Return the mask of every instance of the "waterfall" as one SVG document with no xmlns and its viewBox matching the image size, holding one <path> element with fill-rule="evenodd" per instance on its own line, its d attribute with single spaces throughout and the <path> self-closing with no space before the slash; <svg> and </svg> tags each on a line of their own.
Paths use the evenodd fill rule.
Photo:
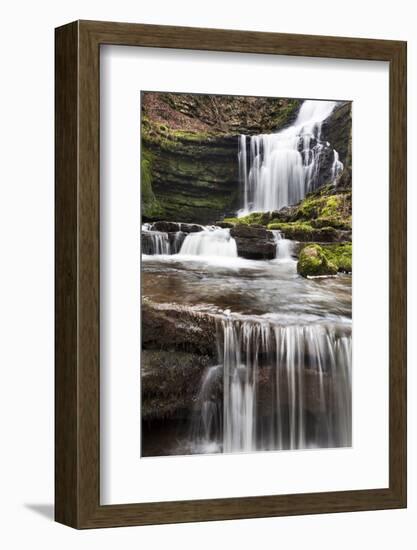
<svg viewBox="0 0 417 550">
<path fill-rule="evenodd" d="M 224 452 L 246 452 L 258 450 L 275 450 L 351 446 L 351 342 L 350 327 L 317 325 L 301 326 L 280 326 L 264 320 L 238 320 L 227 317 L 218 322 L 219 365 L 212 367 L 205 373 L 192 423 L 192 438 L 194 443 L 204 445 L 208 448 L 220 448 Z M 221 370 L 223 370 L 223 389 L 221 394 L 219 390 L 221 383 Z M 218 407 L 223 399 L 223 408 Z"/>
<path fill-rule="evenodd" d="M 320 163 L 322 155 L 329 146 L 328 142 L 321 142 L 321 130 L 323 121 L 331 114 L 337 104 L 336 101 L 305 100 L 293 125 L 274 134 L 263 134 L 252 136 L 240 136 L 238 155 L 240 184 L 243 190 L 243 208 L 238 212 L 239 217 L 254 212 L 262 212 L 278 210 L 286 206 L 296 204 L 304 198 L 306 194 L 314 189 L 318 183 L 320 170 Z M 338 174 L 343 166 L 337 158 L 337 165 Z M 249 164 L 247 153 L 249 148 Z M 335 160 L 337 154 L 335 150 Z"/>
<path fill-rule="evenodd" d="M 204 230 L 196 233 L 191 233 L 187 235 L 180 249 L 179 255 L 210 256 L 237 257 L 237 248 L 235 239 L 230 236 L 230 229 L 224 229 L 216 227 L 206 227 Z"/>
<path fill-rule="evenodd" d="M 270 230 L 273 234 L 276 245 L 276 259 L 284 260 L 288 260 L 292 259 L 292 252 L 294 244 L 290 239 L 285 239 L 281 231 L 277 230 Z"/>
<path fill-rule="evenodd" d="M 338 175 L 342 172 L 344 167 L 343 163 L 339 160 L 339 154 L 334 148 L 333 150 L 334 158 L 332 166 L 332 180 L 334 181 Z"/>
<path fill-rule="evenodd" d="M 142 244 L 142 253 L 150 255 L 154 255 L 171 254 L 171 248 L 168 233 L 164 232 L 147 230 L 142 229 L 143 233 Z"/>
<path fill-rule="evenodd" d="M 141 244 L 142 254 L 147 255 L 170 255 L 179 253 L 186 234 L 181 230 L 181 224 L 169 223 L 176 231 L 161 231 L 154 228 L 158 224 L 144 223 L 142 226 L 142 233 Z"/>
</svg>

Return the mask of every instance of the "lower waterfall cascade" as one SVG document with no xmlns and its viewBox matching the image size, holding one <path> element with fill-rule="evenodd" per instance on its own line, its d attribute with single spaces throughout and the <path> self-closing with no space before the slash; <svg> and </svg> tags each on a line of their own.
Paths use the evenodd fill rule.
<svg viewBox="0 0 417 550">
<path fill-rule="evenodd" d="M 209 449 L 220 448 L 224 453 L 263 450 L 303 449 L 316 447 L 331 448 L 351 445 L 351 336 L 346 327 L 331 327 L 324 325 L 297 326 L 281 326 L 265 322 L 225 318 L 218 322 L 219 365 L 209 367 L 203 378 L 192 426 L 192 439 L 196 444 Z"/>
</svg>

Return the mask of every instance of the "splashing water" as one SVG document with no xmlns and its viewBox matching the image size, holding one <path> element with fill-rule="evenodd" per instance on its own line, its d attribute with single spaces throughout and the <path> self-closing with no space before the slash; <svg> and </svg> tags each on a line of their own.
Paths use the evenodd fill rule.
<svg viewBox="0 0 417 550">
<path fill-rule="evenodd" d="M 203 231 L 187 235 L 181 247 L 179 254 L 181 255 L 204 256 L 208 257 L 213 256 L 219 256 L 235 258 L 237 257 L 237 248 L 235 239 L 230 234 L 230 229 L 224 229 L 216 227 L 206 227 Z"/>
<path fill-rule="evenodd" d="M 285 239 L 281 231 L 277 230 L 270 230 L 273 234 L 276 245 L 276 259 L 283 260 L 292 260 L 292 254 L 294 243 L 289 239 Z"/>
</svg>

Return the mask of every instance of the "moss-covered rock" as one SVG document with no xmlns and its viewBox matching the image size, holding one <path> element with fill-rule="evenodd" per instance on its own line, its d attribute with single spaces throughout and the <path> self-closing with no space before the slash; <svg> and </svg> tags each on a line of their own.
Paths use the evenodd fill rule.
<svg viewBox="0 0 417 550">
<path fill-rule="evenodd" d="M 333 264 L 337 266 L 339 272 L 352 273 L 352 243 L 341 243 L 337 244 L 326 245 L 323 249 L 326 256 Z"/>
<path fill-rule="evenodd" d="M 152 156 L 147 152 L 142 153 L 141 166 L 141 191 L 142 213 L 145 218 L 152 218 L 161 215 L 162 211 L 161 207 L 153 192 L 152 183 Z"/>
<path fill-rule="evenodd" d="M 173 221 L 179 220 L 207 224 L 212 223 L 226 213 L 232 213 L 237 209 L 239 189 L 238 176 L 238 168 L 236 160 L 237 137 L 217 140 L 211 137 L 205 141 L 193 140 L 168 134 L 164 137 L 158 134 L 149 139 L 142 134 L 142 157 L 151 158 L 152 162 L 145 165 L 145 178 L 151 179 L 153 194 L 157 197 L 158 211 L 154 207 L 154 202 L 141 194 L 145 209 L 141 211 L 146 222 L 162 218 Z M 142 189 L 147 192 L 147 181 Z"/>
<path fill-rule="evenodd" d="M 297 266 L 297 272 L 304 277 L 323 276 L 328 276 L 335 275 L 338 270 L 337 266 L 329 260 L 322 247 L 317 244 L 313 244 L 306 246 L 301 250 Z"/>
<path fill-rule="evenodd" d="M 284 234 L 285 238 L 295 240 L 302 242 L 320 242 L 324 243 L 329 242 L 336 242 L 346 238 L 340 232 L 333 227 L 327 227 L 315 228 L 310 223 L 304 222 L 290 222 L 286 223 L 274 222 L 267 225 L 268 229 L 273 230 L 279 230 Z"/>
<path fill-rule="evenodd" d="M 246 216 L 238 218 L 224 218 L 224 222 L 229 225 L 262 225 L 271 230 L 278 230 L 284 233 L 286 238 L 307 242 L 315 241 L 320 242 L 333 242 L 350 240 L 351 228 L 351 191 L 335 192 L 334 186 L 326 186 L 323 188 L 310 194 L 297 205 L 283 208 L 279 211 L 252 213 Z"/>
</svg>

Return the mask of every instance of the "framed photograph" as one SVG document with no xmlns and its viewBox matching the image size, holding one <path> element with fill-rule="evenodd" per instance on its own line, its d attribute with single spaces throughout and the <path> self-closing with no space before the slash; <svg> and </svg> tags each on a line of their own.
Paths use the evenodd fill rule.
<svg viewBox="0 0 417 550">
<path fill-rule="evenodd" d="M 406 507 L 406 42 L 84 21 L 76 21 L 56 30 L 56 520 L 76 529 L 399 508 Z"/>
</svg>

